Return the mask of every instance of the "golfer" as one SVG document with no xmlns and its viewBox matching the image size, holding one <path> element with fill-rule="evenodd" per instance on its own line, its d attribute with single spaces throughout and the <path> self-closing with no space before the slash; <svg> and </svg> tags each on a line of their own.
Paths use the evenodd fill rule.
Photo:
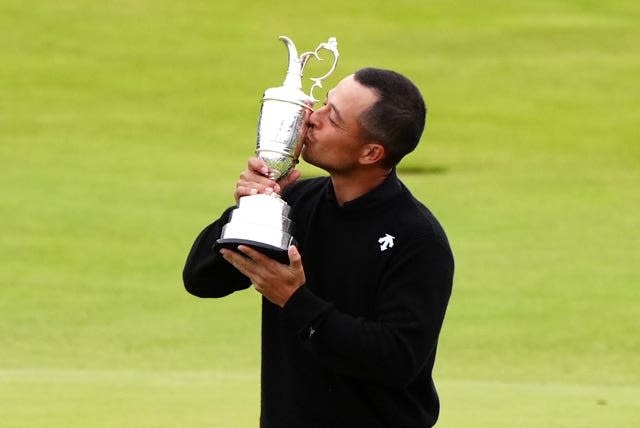
<svg viewBox="0 0 640 428">
<path fill-rule="evenodd" d="M 282 264 L 249 247 L 239 245 L 238 250 L 212 250 L 234 207 L 229 208 L 197 237 L 182 273 L 187 291 L 199 297 L 221 297 L 252 286 L 263 295 L 262 332 L 261 428 L 358 427 L 433 427 L 439 415 L 439 402 L 432 376 L 438 339 L 452 287 L 454 261 L 446 234 L 432 213 L 412 195 L 396 175 L 396 165 L 417 146 L 425 125 L 426 109 L 421 93 L 411 81 L 396 72 L 366 67 L 347 77 L 328 93 L 324 105 L 309 116 L 309 127 L 302 151 L 303 160 L 328 172 L 327 177 L 302 179 L 296 169 L 277 183 L 269 179 L 267 166 L 257 158 L 250 159 L 235 188 L 236 201 L 244 195 L 278 192 L 290 206 L 298 245 L 288 248 L 289 263 Z"/>
</svg>

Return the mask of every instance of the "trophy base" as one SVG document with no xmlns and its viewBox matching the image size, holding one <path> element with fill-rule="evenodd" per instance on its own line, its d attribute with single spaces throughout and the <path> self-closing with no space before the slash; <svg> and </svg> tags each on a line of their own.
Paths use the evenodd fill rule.
<svg viewBox="0 0 640 428">
<path fill-rule="evenodd" d="M 284 264 L 289 264 L 288 249 L 284 249 L 260 242 L 251 240 L 232 238 L 221 238 L 216 241 L 216 248 L 228 248 L 236 251 L 239 245 L 245 245 L 255 249 L 270 258 Z M 290 244 L 295 245 L 295 241 Z"/>
</svg>

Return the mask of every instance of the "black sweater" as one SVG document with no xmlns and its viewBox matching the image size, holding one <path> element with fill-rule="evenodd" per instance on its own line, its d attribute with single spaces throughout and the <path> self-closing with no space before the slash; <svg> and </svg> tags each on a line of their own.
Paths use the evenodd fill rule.
<svg viewBox="0 0 640 428">
<path fill-rule="evenodd" d="M 282 309 L 263 298 L 261 427 L 429 427 L 436 423 L 439 411 L 439 402 L 432 380 L 432 374 L 438 337 L 451 291 L 453 275 L 453 257 L 445 233 L 435 218 L 392 173 L 386 181 L 371 192 L 341 207 L 336 203 L 330 178 L 303 180 L 290 186 L 283 196 L 291 207 L 307 282 L 298 289 Z M 198 236 L 187 260 L 183 275 L 187 291 L 199 297 L 220 297 L 250 286 L 249 280 L 211 249 L 230 215 L 231 208 Z"/>
</svg>

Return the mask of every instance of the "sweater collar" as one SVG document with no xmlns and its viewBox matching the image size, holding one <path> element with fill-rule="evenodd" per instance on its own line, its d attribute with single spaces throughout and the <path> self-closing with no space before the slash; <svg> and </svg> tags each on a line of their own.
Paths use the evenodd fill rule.
<svg viewBox="0 0 640 428">
<path fill-rule="evenodd" d="M 337 202 L 333 186 L 330 179 L 326 193 L 327 200 L 335 206 L 340 211 L 345 214 L 357 214 L 368 211 L 376 207 L 376 206 L 389 200 L 401 192 L 403 186 L 396 174 L 396 170 L 394 167 L 382 183 L 370 191 L 360 197 L 345 203 L 341 208 Z"/>
</svg>

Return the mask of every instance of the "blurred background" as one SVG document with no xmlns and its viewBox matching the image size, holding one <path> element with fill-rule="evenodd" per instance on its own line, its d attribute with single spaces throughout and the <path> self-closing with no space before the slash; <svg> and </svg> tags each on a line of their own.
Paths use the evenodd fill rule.
<svg viewBox="0 0 640 428">
<path fill-rule="evenodd" d="M 421 89 L 429 108 L 427 127 L 419 148 L 402 162 L 398 173 L 415 195 L 434 211 L 446 229 L 457 258 L 454 291 L 441 337 L 435 375 L 442 402 L 440 427 L 636 427 L 640 421 L 640 249 L 640 132 L 640 6 L 634 1 L 555 0 L 551 1 L 327 1 L 319 3 L 110 0 L 0 1 L 0 326 L 0 427 L 256 427 L 259 413 L 260 296 L 251 289 L 221 300 L 200 300 L 184 292 L 180 272 L 195 235 L 232 203 L 234 184 L 254 149 L 258 110 L 264 89 L 283 83 L 288 55 L 278 35 L 291 36 L 300 51 L 310 50 L 331 36 L 337 37 L 341 56 L 336 73 L 323 84 L 326 90 L 362 66 L 388 67 L 409 76 Z M 323 173 L 301 162 L 305 177 Z M 325 70 L 319 62 L 308 73 Z"/>
</svg>

